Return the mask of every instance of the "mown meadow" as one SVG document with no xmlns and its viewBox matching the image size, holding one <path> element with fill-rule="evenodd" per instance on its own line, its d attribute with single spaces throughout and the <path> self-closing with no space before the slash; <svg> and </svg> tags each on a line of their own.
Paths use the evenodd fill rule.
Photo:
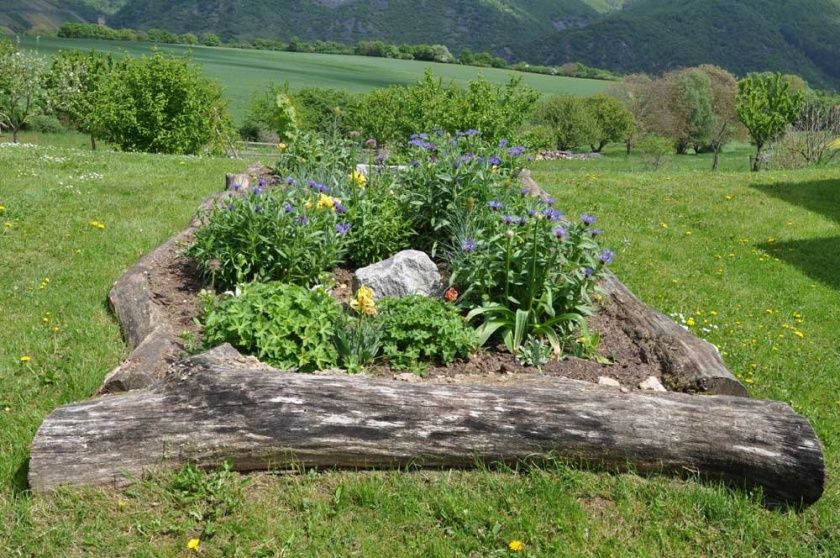
<svg viewBox="0 0 840 558">
<path fill-rule="evenodd" d="M 569 214 L 594 212 L 606 231 L 604 242 L 617 251 L 614 270 L 642 299 L 718 345 L 729 367 L 742 378 L 754 397 L 783 400 L 811 420 L 825 448 L 828 481 L 824 497 L 808 510 L 767 510 L 759 495 L 691 480 L 589 472 L 558 463 L 518 471 L 488 467 L 473 471 L 311 472 L 285 476 L 182 472 L 156 475 L 125 489 L 65 489 L 49 495 L 31 495 L 26 486 L 28 445 L 44 417 L 58 405 L 88 397 L 127 352 L 117 324 L 106 306 L 109 285 L 142 255 L 183 227 L 204 197 L 223 186 L 223 173 L 243 168 L 245 161 L 81 150 L 85 137 L 23 135 L 23 146 L 0 145 L 0 309 L 0 546 L 8 556 L 504 556 L 518 554 L 526 556 L 840 556 L 840 486 L 840 353 L 835 336 L 840 324 L 840 176 L 837 167 L 798 171 L 746 172 L 749 147 L 724 152 L 720 172 L 710 173 L 710 156 L 676 156 L 672 164 L 652 173 L 636 155 L 627 160 L 617 147 L 596 161 L 537 162 L 532 165 L 535 177 Z"/>
<path fill-rule="evenodd" d="M 92 50 L 137 56 L 151 54 L 155 49 L 178 56 L 187 54 L 194 62 L 202 67 L 205 75 L 223 86 L 234 114 L 241 117 L 253 92 L 265 90 L 270 83 L 288 83 L 292 90 L 304 87 L 318 87 L 338 89 L 358 93 L 395 84 L 404 85 L 415 83 L 428 68 L 445 81 L 452 81 L 463 85 L 480 73 L 492 83 L 505 84 L 513 76 L 522 77 L 524 83 L 545 94 L 562 93 L 586 96 L 602 91 L 610 84 L 606 81 L 522 73 L 493 68 L 480 68 L 458 65 L 356 56 L 249 50 L 222 47 L 188 46 L 87 39 L 43 38 L 24 37 L 21 42 L 22 47 L 38 50 L 43 55 L 53 55 L 62 50 Z"/>
</svg>

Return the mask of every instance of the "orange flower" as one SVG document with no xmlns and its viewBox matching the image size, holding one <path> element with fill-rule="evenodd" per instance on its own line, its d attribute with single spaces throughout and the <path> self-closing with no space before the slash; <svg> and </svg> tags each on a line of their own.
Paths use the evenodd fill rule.
<svg viewBox="0 0 840 558">
<path fill-rule="evenodd" d="M 445 291 L 443 298 L 448 302 L 453 302 L 458 298 L 459 294 L 457 290 L 453 288 L 450 288 Z"/>
</svg>

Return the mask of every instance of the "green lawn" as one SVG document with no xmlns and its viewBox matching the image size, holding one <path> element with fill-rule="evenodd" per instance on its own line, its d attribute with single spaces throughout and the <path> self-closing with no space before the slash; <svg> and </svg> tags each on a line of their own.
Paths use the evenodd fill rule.
<svg viewBox="0 0 840 558">
<path fill-rule="evenodd" d="M 407 84 L 416 82 L 427 68 L 431 68 L 438 77 L 464 84 L 480 73 L 494 83 L 505 83 L 513 76 L 522 77 L 525 83 L 544 93 L 568 93 L 578 95 L 591 95 L 605 89 L 610 82 L 597 80 L 551 76 L 508 71 L 500 69 L 356 56 L 297 53 L 197 46 L 159 45 L 160 50 L 181 55 L 189 52 L 193 60 L 204 68 L 206 74 L 224 87 L 230 100 L 233 112 L 240 117 L 243 113 L 253 92 L 264 90 L 269 83 L 288 83 L 292 89 L 307 87 L 324 87 L 359 92 L 395 84 Z M 156 46 L 151 43 L 125 42 L 85 39 L 41 38 L 36 45 L 35 37 L 23 37 L 22 46 L 29 48 L 38 48 L 41 53 L 52 55 L 60 50 L 91 49 L 136 55 L 149 54 Z"/>
<path fill-rule="evenodd" d="M 247 478 L 241 493 L 223 490 L 220 500 L 240 504 L 210 523 L 207 518 L 222 504 L 180 497 L 169 475 L 136 484 L 128 490 L 63 490 L 49 496 L 31 496 L 25 486 L 27 448 L 44 416 L 60 404 L 89 396 L 126 353 L 117 324 L 105 306 L 109 285 L 140 256 L 184 226 L 201 198 L 222 186 L 223 173 L 245 165 L 231 160 L 84 151 L 55 146 L 0 147 L 0 222 L 6 222 L 0 235 L 0 431 L 0 544 L 5 556 L 190 556 L 186 542 L 197 536 L 202 556 L 508 556 L 510 540 L 522 540 L 525 556 L 840 556 L 840 378 L 840 275 L 840 180 L 837 168 L 791 172 L 707 172 L 708 157 L 681 156 L 664 172 L 641 172 L 641 162 L 613 150 L 601 161 L 535 163 L 535 178 L 554 193 L 569 214 L 593 211 L 606 231 L 606 242 L 618 252 L 615 270 L 643 299 L 663 311 L 695 316 L 697 333 L 719 345 L 730 368 L 745 380 L 753 396 L 784 400 L 812 421 L 826 451 L 828 485 L 822 501 L 801 513 L 764 510 L 757 495 L 692 481 L 592 473 L 558 464 L 528 471 L 314 473 L 286 476 L 258 475 L 221 483 L 228 488 Z M 746 148 L 725 154 L 724 169 L 746 168 Z"/>
</svg>

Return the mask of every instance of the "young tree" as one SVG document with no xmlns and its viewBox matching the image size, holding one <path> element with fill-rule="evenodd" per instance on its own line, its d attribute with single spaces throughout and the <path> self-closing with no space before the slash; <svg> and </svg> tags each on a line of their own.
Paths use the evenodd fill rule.
<svg viewBox="0 0 840 558">
<path fill-rule="evenodd" d="M 694 147 L 695 153 L 699 153 L 703 146 L 708 145 L 710 141 L 713 122 L 711 80 L 707 74 L 695 68 L 690 68 L 674 74 L 674 84 L 676 97 L 674 101 L 677 105 L 676 109 L 683 121 L 681 126 L 684 136 L 678 137 L 677 141 L 684 145 Z"/>
<path fill-rule="evenodd" d="M 712 171 L 717 170 L 719 162 L 719 155 L 723 146 L 735 135 L 739 122 L 735 104 L 738 88 L 737 79 L 729 71 L 713 65 L 700 65 L 699 70 L 705 73 L 710 78 L 712 120 L 710 128 L 709 145 L 714 153 Z"/>
<path fill-rule="evenodd" d="M 102 86 L 98 122 L 107 137 L 124 150 L 163 153 L 194 154 L 205 148 L 224 148 L 224 139 L 232 127 L 220 86 L 203 76 L 198 68 L 187 60 L 157 54 L 147 57 L 133 58 L 127 57 L 116 63 L 113 72 Z"/>
<path fill-rule="evenodd" d="M 800 116 L 790 133 L 801 135 L 798 151 L 804 161 L 810 165 L 824 165 L 832 161 L 840 152 L 837 147 L 840 136 L 840 102 L 829 97 L 814 94 L 807 100 Z"/>
<path fill-rule="evenodd" d="M 593 152 L 601 152 L 606 143 L 622 141 L 633 134 L 635 127 L 635 120 L 633 116 L 618 99 L 604 94 L 598 94 L 585 100 L 590 112 L 597 124 L 593 129 L 593 137 L 590 146 Z"/>
<path fill-rule="evenodd" d="M 630 74 L 620 81 L 615 83 L 608 88 L 607 94 L 621 101 L 634 118 L 635 126 L 629 130 L 628 135 L 621 139 L 625 142 L 627 155 L 629 155 L 638 138 L 643 136 L 647 131 L 650 113 L 656 110 L 654 98 L 650 93 L 653 81 L 647 74 Z"/>
<path fill-rule="evenodd" d="M 113 68 L 113 59 L 111 55 L 96 51 L 86 53 L 79 51 L 62 52 L 55 57 L 46 79 L 46 86 L 48 102 L 53 111 L 64 115 L 76 129 L 90 136 L 91 149 L 96 150 L 96 139 L 102 135 L 99 118 L 101 98 L 101 88 L 110 75 Z"/>
<path fill-rule="evenodd" d="M 34 53 L 26 51 L 20 51 L 9 44 L 0 44 L 0 126 L 8 127 L 12 132 L 13 140 L 16 144 L 18 134 L 21 128 L 37 113 L 44 98 L 44 80 L 47 69 L 47 63 L 46 59 Z"/>
<path fill-rule="evenodd" d="M 777 138 L 799 117 L 804 100 L 804 94 L 800 91 L 792 91 L 790 81 L 784 79 L 780 73 L 752 73 L 738 83 L 738 94 L 736 100 L 736 110 L 739 118 L 747 129 L 756 147 L 756 152 L 752 167 L 753 172 L 759 170 L 762 150 L 767 143 Z"/>
</svg>

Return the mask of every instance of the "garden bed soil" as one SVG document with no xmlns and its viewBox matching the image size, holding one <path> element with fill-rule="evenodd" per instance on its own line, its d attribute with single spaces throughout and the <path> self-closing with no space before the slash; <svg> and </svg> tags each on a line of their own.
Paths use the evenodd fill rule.
<svg viewBox="0 0 840 558">
<path fill-rule="evenodd" d="M 460 384 L 506 385 L 524 383 L 535 384 L 550 383 L 552 378 L 559 377 L 595 382 L 602 376 L 613 378 L 626 388 L 638 390 L 639 383 L 652 376 L 662 379 L 661 368 L 658 363 L 647 357 L 643 349 L 626 333 L 618 319 L 611 315 L 608 308 L 599 308 L 599 312 L 587 320 L 590 331 L 601 333 L 600 354 L 611 359 L 614 363 L 606 366 L 595 361 L 572 357 L 548 362 L 540 371 L 532 367 L 521 366 L 512 355 L 501 348 L 478 351 L 469 361 L 457 360 L 448 366 L 429 365 L 424 374 L 415 374 L 381 365 L 372 367 L 366 373 L 372 377 L 408 382 L 424 382 Z M 196 320 L 201 310 L 198 294 L 204 287 L 195 264 L 182 254 L 193 238 L 190 232 L 149 255 L 144 262 L 147 268 L 147 279 L 153 301 L 165 310 L 163 316 L 168 322 L 169 328 L 178 335 L 178 344 L 184 356 L 194 347 L 201 332 Z M 333 273 L 334 287 L 331 292 L 338 302 L 347 305 L 352 297 L 352 270 L 338 267 Z"/>
</svg>

